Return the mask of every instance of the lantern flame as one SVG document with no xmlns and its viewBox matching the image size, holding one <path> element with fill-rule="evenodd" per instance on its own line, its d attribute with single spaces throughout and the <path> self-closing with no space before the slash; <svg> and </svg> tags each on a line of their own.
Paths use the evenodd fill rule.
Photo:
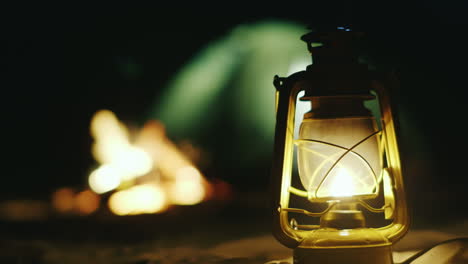
<svg viewBox="0 0 468 264">
<path fill-rule="evenodd" d="M 340 167 L 342 168 L 336 168 L 336 173 L 334 176 L 332 183 L 330 185 L 330 192 L 331 196 L 340 197 L 348 197 L 354 195 L 356 190 L 354 180 L 350 172 L 344 168 Z"/>
</svg>

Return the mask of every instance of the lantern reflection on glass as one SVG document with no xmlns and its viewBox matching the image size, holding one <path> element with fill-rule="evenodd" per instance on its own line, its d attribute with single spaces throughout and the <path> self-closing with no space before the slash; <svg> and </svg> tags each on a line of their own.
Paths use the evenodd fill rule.
<svg viewBox="0 0 468 264">
<path fill-rule="evenodd" d="M 389 84 L 392 78 L 381 81 L 373 80 L 367 66 L 359 63 L 353 49 L 354 40 L 362 34 L 341 27 L 328 33 L 313 32 L 302 36 L 312 54 L 314 62 L 304 71 L 295 73 L 286 78 L 275 77 L 274 83 L 277 89 L 277 119 L 275 141 L 275 152 L 272 179 L 274 198 L 274 234 L 279 241 L 294 250 L 294 263 L 373 263 L 392 264 L 391 245 L 405 234 L 408 227 L 408 217 L 402 179 L 396 132 L 396 122 L 390 102 L 388 87 L 384 87 L 383 83 Z M 304 114 L 297 138 L 295 131 L 296 100 L 300 92 L 304 94 L 299 100 L 312 102 L 310 111 Z M 380 112 L 374 115 L 365 105 L 369 100 L 380 107 Z M 294 168 L 294 156 L 297 156 L 298 180 Z M 295 207 L 293 202 L 301 199 L 301 207 Z"/>
</svg>

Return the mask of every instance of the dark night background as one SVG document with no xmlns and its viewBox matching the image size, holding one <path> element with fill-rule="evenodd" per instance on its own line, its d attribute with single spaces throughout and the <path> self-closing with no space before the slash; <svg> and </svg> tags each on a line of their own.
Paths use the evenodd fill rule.
<svg viewBox="0 0 468 264">
<path fill-rule="evenodd" d="M 399 4 L 389 1 L 371 4 L 318 4 L 311 1 L 305 5 L 270 4 L 266 7 L 258 8 L 239 3 L 219 3 L 214 6 L 147 7 L 133 6 L 114 6 L 103 9 L 80 7 L 55 10 L 53 6 L 32 7 L 28 10 L 21 8 L 3 10 L 1 31 L 3 72 L 1 80 L 2 96 L 2 165 L 0 191 L 0 199 L 48 199 L 52 191 L 61 186 L 85 186 L 87 174 L 94 161 L 90 153 L 91 137 L 89 133 L 89 122 L 94 112 L 100 109 L 111 109 L 124 121 L 144 123 L 149 108 L 171 76 L 201 48 L 206 44 L 229 31 L 235 25 L 267 19 L 281 19 L 319 26 L 351 21 L 352 25 L 367 33 L 376 65 L 382 69 L 394 69 L 400 79 L 399 108 L 407 116 L 402 124 L 401 139 L 408 191 L 416 224 L 430 218 L 442 222 L 452 218 L 467 218 L 468 202 L 466 196 L 468 169 L 465 168 L 468 144 L 466 133 L 466 70 L 468 41 L 466 37 L 468 31 L 467 4 L 436 1 L 418 1 L 412 4 Z M 268 181 L 269 157 L 259 162 L 255 177 L 249 177 L 249 187 L 237 178 L 224 177 L 239 190 L 250 190 L 251 186 L 266 190 Z M 230 155 L 226 152 L 214 155 Z"/>
</svg>

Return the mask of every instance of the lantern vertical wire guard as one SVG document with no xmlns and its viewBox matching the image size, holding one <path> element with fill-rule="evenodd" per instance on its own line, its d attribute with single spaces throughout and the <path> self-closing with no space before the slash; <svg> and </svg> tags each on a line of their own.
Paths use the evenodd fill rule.
<svg viewBox="0 0 468 264">
<path fill-rule="evenodd" d="M 396 79 L 390 75 L 378 75 L 369 71 L 366 65 L 359 63 L 354 48 L 355 41 L 363 34 L 342 26 L 330 32 L 311 32 L 302 37 L 313 57 L 313 62 L 306 70 L 295 73 L 285 78 L 275 76 L 274 83 L 276 90 L 276 130 L 272 173 L 273 211 L 273 234 L 282 244 L 293 249 L 294 263 L 377 263 L 382 264 L 393 263 L 390 246 L 406 234 L 409 224 L 397 138 L 397 123 L 394 106 L 391 101 L 390 90 L 397 85 Z M 299 100 L 311 102 L 311 110 L 305 114 L 298 132 L 295 126 L 296 102 L 300 91 L 304 94 Z M 376 117 L 364 104 L 369 101 L 378 101 L 379 113 Z M 291 206 L 292 196 L 305 200 L 305 208 Z M 314 224 L 304 223 L 290 215 L 300 215 L 304 218 L 317 220 Z M 378 224 L 366 223 L 367 218 L 379 218 Z M 315 210 L 309 209 L 308 205 L 318 205 Z M 297 158 L 297 173 L 293 162 Z M 297 187 L 297 182 L 301 183 L 303 188 Z"/>
</svg>

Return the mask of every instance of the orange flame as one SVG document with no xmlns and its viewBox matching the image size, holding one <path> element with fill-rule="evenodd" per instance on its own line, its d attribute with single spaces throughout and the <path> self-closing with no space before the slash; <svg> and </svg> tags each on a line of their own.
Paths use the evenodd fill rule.
<svg viewBox="0 0 468 264">
<path fill-rule="evenodd" d="M 113 213 L 120 215 L 162 212 L 172 204 L 183 205 L 192 205 L 202 202 L 207 196 L 210 185 L 194 165 L 167 137 L 162 124 L 154 120 L 148 121 L 138 133 L 134 144 L 130 143 L 128 128 L 116 118 L 114 113 L 108 110 L 100 110 L 93 116 L 91 123 L 91 133 L 95 141 L 92 150 L 93 156 L 101 165 L 89 175 L 88 181 L 91 188 L 94 192 L 100 194 L 116 190 L 123 189 L 112 194 L 109 200 L 109 207 Z"/>
</svg>

